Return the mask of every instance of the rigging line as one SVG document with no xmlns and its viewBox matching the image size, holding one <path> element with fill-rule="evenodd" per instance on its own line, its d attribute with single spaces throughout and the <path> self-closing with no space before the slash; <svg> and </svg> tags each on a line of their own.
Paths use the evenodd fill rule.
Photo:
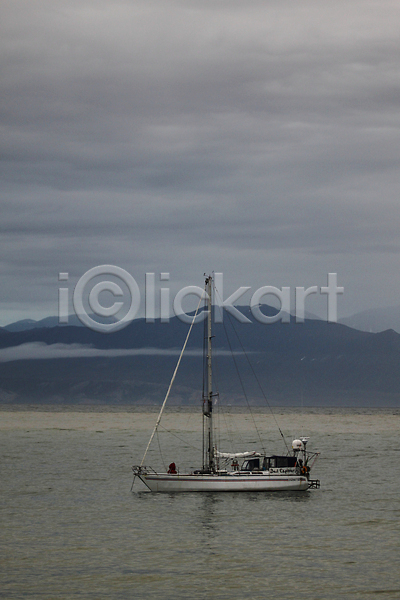
<svg viewBox="0 0 400 600">
<path fill-rule="evenodd" d="M 266 395 L 256 374 L 251 362 L 246 351 L 243 346 L 243 345 L 233 324 L 230 316 L 228 312 L 228 317 L 234 332 L 238 340 L 242 350 L 246 358 L 252 372 L 263 396 L 266 402 L 268 407 L 277 427 L 284 442 L 286 448 L 289 453 L 290 451 L 283 433 L 280 427 L 269 403 Z"/>
<path fill-rule="evenodd" d="M 159 424 L 159 428 L 160 427 L 166 432 L 170 435 L 177 438 L 178 439 L 183 442 L 189 447 L 198 451 L 200 451 L 201 450 L 197 447 L 191 444 L 185 439 L 172 432 L 172 431 L 167 429 L 161 424 Z"/>
<path fill-rule="evenodd" d="M 245 390 L 242 378 L 239 371 L 236 359 L 234 355 L 230 341 L 228 337 L 227 331 L 224 323 L 223 324 L 229 346 L 237 375 L 246 401 L 248 409 L 250 413 L 257 434 L 259 439 L 260 444 L 264 452 L 266 451 L 262 439 L 261 435 L 259 431 L 255 420 L 254 415 L 251 409 L 247 394 Z"/>
<path fill-rule="evenodd" d="M 203 414 L 202 421 L 202 458 L 203 470 L 205 467 L 206 460 L 205 441 L 205 421 L 204 412 L 205 392 L 206 370 L 206 334 L 207 328 L 206 323 L 206 319 L 204 319 L 203 324 L 203 339 L 202 362 L 202 399 L 203 405 L 202 410 Z M 203 310 L 205 311 L 206 305 L 206 298 L 204 301 L 204 306 Z"/>
<path fill-rule="evenodd" d="M 140 466 L 143 466 L 144 461 L 151 443 L 153 439 L 161 420 L 163 412 L 171 390 L 174 381 L 184 352 L 197 315 L 199 309 L 202 301 L 206 294 L 205 289 L 201 296 L 188 332 L 183 346 L 172 377 L 164 400 L 159 413 L 156 423 L 142 459 Z"/>
<path fill-rule="evenodd" d="M 230 427 L 227 420 L 227 414 L 232 417 L 232 412 L 224 404 L 219 395 L 218 383 L 217 384 L 217 391 L 219 400 L 218 405 L 218 416 L 222 415 L 223 421 L 225 425 L 225 430 L 227 431 L 230 445 L 233 450 L 237 451 L 237 441 L 238 439 L 243 446 L 244 441 L 241 433 L 237 427 L 235 419 L 232 420 L 232 426 Z M 218 350 L 215 350 L 214 354 L 215 376 L 214 380 L 218 382 L 219 374 L 219 361 Z"/>
<path fill-rule="evenodd" d="M 226 430 L 228 434 L 229 442 L 232 449 L 236 451 L 237 449 L 237 440 L 239 440 L 241 445 L 243 445 L 244 441 L 240 431 L 237 426 L 235 419 L 231 420 L 231 426 L 228 425 L 227 416 L 227 412 L 232 418 L 232 413 L 229 409 L 229 407 L 225 406 L 223 400 L 222 403 L 219 394 L 218 382 L 219 378 L 219 361 L 218 350 L 215 350 L 214 354 L 215 376 L 215 380 L 217 383 L 217 390 L 219 399 L 218 406 L 218 414 L 222 415 Z M 213 281 L 213 287 L 214 293 L 221 297 L 215 285 L 215 281 Z M 227 339 L 229 337 L 226 335 Z"/>
<path fill-rule="evenodd" d="M 219 449 L 221 448 L 222 444 L 222 438 L 221 413 L 223 416 L 223 411 L 221 406 L 219 392 L 218 393 L 217 397 L 216 416 L 216 422 L 217 424 L 215 430 L 214 428 L 215 443 L 215 447 Z"/>
<path fill-rule="evenodd" d="M 235 435 L 234 435 L 231 427 L 228 423 L 227 416 L 224 407 L 221 407 L 221 412 L 227 434 L 229 440 L 230 446 L 232 452 L 237 452 L 237 439 L 239 438 L 242 445 L 243 445 L 243 440 L 241 435 L 235 426 Z M 230 415 L 233 413 L 229 413 Z M 235 423 L 233 420 L 233 424 Z"/>
<path fill-rule="evenodd" d="M 161 460 L 163 464 L 165 471 L 167 471 L 166 462 L 165 464 L 164 458 L 162 452 L 161 445 L 159 437 L 159 433 L 157 429 L 157 433 L 156 431 L 158 445 L 161 458 Z"/>
<path fill-rule="evenodd" d="M 214 414 L 216 415 L 217 425 L 214 425 L 214 432 L 218 437 L 218 448 L 221 444 L 221 420 L 220 416 L 223 412 L 223 408 L 221 402 L 220 394 L 219 389 L 219 372 L 218 355 L 218 351 L 214 348 L 213 355 L 214 359 L 213 364 L 213 387 L 216 390 L 213 394 L 215 401 L 214 405 L 216 408 Z"/>
<path fill-rule="evenodd" d="M 263 443 L 261 435 L 257 427 L 255 419 L 252 411 L 250 405 L 244 386 L 233 351 L 231 344 L 226 327 L 224 322 L 222 322 L 228 344 L 235 367 L 236 372 L 248 407 L 255 429 L 259 439 L 260 444 L 265 453 L 266 450 Z M 219 295 L 215 287 L 215 293 Z M 234 329 L 236 336 L 238 335 Z M 229 317 L 229 312 L 228 315 Z"/>
<path fill-rule="evenodd" d="M 204 399 L 205 395 L 205 391 L 206 369 L 206 342 L 207 332 L 206 319 L 204 319 L 203 324 L 203 339 L 202 360 L 202 398 Z M 204 309 L 205 311 L 205 307 L 204 305 Z"/>
</svg>

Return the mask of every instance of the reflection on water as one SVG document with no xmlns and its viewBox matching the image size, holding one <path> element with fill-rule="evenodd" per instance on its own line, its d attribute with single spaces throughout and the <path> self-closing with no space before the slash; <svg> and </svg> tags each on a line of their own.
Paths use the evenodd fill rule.
<svg viewBox="0 0 400 600">
<path fill-rule="evenodd" d="M 198 501 L 197 519 L 200 527 L 201 527 L 209 532 L 218 532 L 218 504 L 223 502 L 223 498 L 218 494 L 207 492 L 208 493 L 200 494 Z M 196 496 L 199 494 L 191 494 Z"/>
</svg>

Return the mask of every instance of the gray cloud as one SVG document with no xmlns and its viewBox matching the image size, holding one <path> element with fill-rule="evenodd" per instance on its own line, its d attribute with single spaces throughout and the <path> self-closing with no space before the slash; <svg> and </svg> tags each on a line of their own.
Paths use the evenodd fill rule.
<svg viewBox="0 0 400 600">
<path fill-rule="evenodd" d="M 340 283 L 345 285 L 344 308 L 348 313 L 377 303 L 396 304 L 400 292 L 397 274 L 400 218 L 399 189 L 399 20 L 397 3 L 354 0 L 331 3 L 238 1 L 229 2 L 140 0 L 136 2 L 89 0 L 63 2 L 14 0 L 3 4 L 0 42 L 2 71 L 1 220 L 0 261 L 3 287 L 3 321 L 56 313 L 57 272 L 67 270 L 76 281 L 88 268 L 108 262 L 126 268 L 142 283 L 146 271 L 171 271 L 171 287 L 200 283 L 203 271 L 224 271 L 231 292 L 240 285 L 324 285 L 327 271 L 338 272 Z"/>
</svg>

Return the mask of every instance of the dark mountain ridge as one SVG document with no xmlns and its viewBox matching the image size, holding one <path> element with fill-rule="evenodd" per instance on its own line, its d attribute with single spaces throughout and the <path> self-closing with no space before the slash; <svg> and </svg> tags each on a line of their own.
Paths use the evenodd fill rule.
<svg viewBox="0 0 400 600">
<path fill-rule="evenodd" d="M 324 405 L 398 406 L 400 397 L 400 335 L 391 330 L 376 334 L 358 331 L 344 325 L 309 319 L 302 323 L 286 323 L 260 324 L 253 318 L 248 307 L 240 307 L 241 312 L 251 319 L 252 323 L 242 324 L 224 313 L 224 323 L 213 326 L 216 367 L 215 384 L 230 403 L 245 403 L 245 398 L 236 370 L 243 370 L 242 379 L 246 381 L 248 397 L 257 405 L 266 402 L 247 363 L 249 359 L 265 393 L 272 404 L 298 404 L 301 396 L 305 404 Z M 50 402 L 161 403 L 189 326 L 175 317 L 168 323 L 146 323 L 144 319 L 137 319 L 124 329 L 107 335 L 84 327 L 68 326 L 13 331 L 0 330 L 0 348 L 4 350 L 29 344 L 34 357 L 36 344 L 46 345 L 50 352 L 54 344 L 67 348 L 90 348 L 99 350 L 99 356 L 73 356 L 57 358 L 0 361 L 0 402 Z M 203 324 L 195 324 L 187 349 L 199 351 L 184 357 L 171 400 L 179 404 L 190 404 L 201 397 L 202 369 Z M 261 310 L 268 316 L 276 315 L 276 309 L 265 306 Z M 140 354 L 143 348 L 153 348 L 159 351 L 151 355 Z M 127 352 L 114 357 L 115 350 Z M 175 348 L 175 354 L 164 353 Z M 229 353 L 233 350 L 236 364 Z"/>
</svg>

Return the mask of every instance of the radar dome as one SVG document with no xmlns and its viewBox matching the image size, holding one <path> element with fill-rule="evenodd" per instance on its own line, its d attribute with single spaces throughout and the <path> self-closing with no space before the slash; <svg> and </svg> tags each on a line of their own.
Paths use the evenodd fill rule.
<svg viewBox="0 0 400 600">
<path fill-rule="evenodd" d="M 299 451 L 304 449 L 304 447 L 303 442 L 299 439 L 294 439 L 292 443 L 292 447 L 294 451 Z"/>
</svg>

